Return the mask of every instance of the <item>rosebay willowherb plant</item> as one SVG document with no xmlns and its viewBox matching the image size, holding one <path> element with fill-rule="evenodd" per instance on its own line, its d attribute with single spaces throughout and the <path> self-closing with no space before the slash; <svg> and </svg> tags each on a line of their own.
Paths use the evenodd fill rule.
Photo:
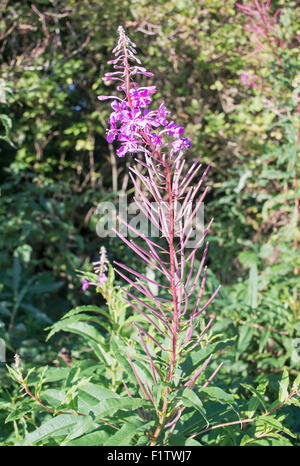
<svg viewBox="0 0 300 466">
<path fill-rule="evenodd" d="M 241 9 L 248 18 L 249 22 L 244 28 L 253 34 L 252 41 L 256 44 L 256 48 L 252 51 L 252 55 L 269 47 L 273 51 L 276 57 L 276 49 L 283 46 L 283 41 L 280 35 L 280 30 L 277 23 L 277 18 L 281 9 L 277 9 L 273 16 L 270 11 L 271 7 L 271 0 L 263 1 L 254 0 L 245 4 L 236 3 L 237 7 Z"/>
<path fill-rule="evenodd" d="M 107 73 L 104 79 L 108 81 L 116 81 L 122 96 L 99 96 L 100 100 L 113 99 L 111 106 L 113 110 L 110 116 L 107 137 L 108 142 L 117 141 L 120 146 L 117 150 L 117 156 L 123 157 L 129 154 L 143 153 L 143 159 L 136 159 L 140 167 L 130 168 L 131 176 L 137 195 L 135 200 L 140 210 L 159 233 L 159 239 L 155 241 L 120 218 L 120 223 L 124 225 L 145 243 L 142 247 L 139 241 L 128 240 L 121 232 L 115 232 L 156 274 L 155 280 L 133 269 L 127 265 L 115 262 L 115 270 L 131 286 L 124 289 L 127 303 L 144 318 L 144 325 L 135 323 L 142 347 L 148 360 L 152 376 L 151 380 L 142 380 L 128 349 L 127 357 L 143 396 L 152 404 L 157 416 L 157 424 L 151 437 L 151 445 L 162 442 L 163 436 L 170 435 L 183 412 L 184 404 L 178 400 L 179 390 L 191 389 L 197 384 L 212 358 L 212 353 L 188 374 L 182 368 L 191 351 L 198 349 L 204 336 L 212 324 L 212 319 L 201 325 L 202 331 L 198 333 L 199 319 L 203 319 L 203 313 L 219 291 L 219 286 L 205 303 L 201 303 L 206 279 L 205 259 L 208 247 L 207 242 L 196 270 L 195 265 L 196 254 L 204 243 L 212 220 L 193 246 L 189 248 L 189 240 L 194 232 L 193 222 L 207 192 L 207 188 L 200 192 L 208 167 L 194 185 L 193 182 L 201 167 L 198 157 L 187 171 L 183 153 L 191 146 L 189 139 L 181 136 L 185 129 L 168 120 L 169 113 L 163 101 L 157 110 L 150 110 L 151 95 L 157 91 L 154 86 L 142 87 L 135 80 L 138 75 L 151 77 L 136 56 L 135 45 L 127 36 L 120 25 L 118 44 L 114 50 L 115 58 L 110 61 L 116 71 Z M 205 388 L 220 369 L 222 362 L 201 385 Z M 151 285 L 157 286 L 161 293 L 153 294 Z"/>
</svg>

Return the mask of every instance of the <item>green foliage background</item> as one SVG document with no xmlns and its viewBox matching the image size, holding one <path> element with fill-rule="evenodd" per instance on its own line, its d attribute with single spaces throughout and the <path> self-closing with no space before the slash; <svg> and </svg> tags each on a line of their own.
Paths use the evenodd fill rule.
<svg viewBox="0 0 300 466">
<path fill-rule="evenodd" d="M 220 379 L 224 387 L 236 390 L 241 383 L 259 383 L 258 377 L 267 376 L 270 381 L 266 396 L 271 404 L 275 399 L 276 385 L 285 367 L 292 379 L 298 375 L 300 366 L 299 281 L 299 140 L 300 73 L 299 66 L 299 9 L 295 1 L 272 1 L 272 8 L 282 8 L 279 20 L 282 36 L 288 46 L 277 51 L 285 67 L 278 67 L 271 51 L 249 55 L 253 48 L 249 34 L 244 30 L 245 19 L 232 0 L 159 0 L 155 2 L 146 0 L 38 0 L 25 2 L 5 0 L 0 5 L 0 112 L 1 130 L 0 149 L 1 183 L 0 214 L 0 336 L 5 340 L 8 364 L 17 350 L 29 368 L 50 365 L 66 366 L 58 354 L 66 346 L 78 363 L 81 357 L 82 343 L 75 335 L 57 334 L 46 346 L 44 329 L 58 320 L 72 307 L 91 304 L 104 305 L 104 301 L 90 292 L 82 293 L 76 270 L 87 270 L 100 245 L 95 228 L 97 221 L 95 210 L 98 203 L 104 200 L 116 201 L 121 190 L 131 193 L 127 175 L 129 160 L 117 160 L 104 136 L 110 107 L 97 100 L 97 94 L 110 93 L 101 78 L 108 69 L 107 61 L 115 44 L 117 27 L 121 23 L 138 48 L 139 55 L 148 69 L 154 72 L 153 84 L 157 86 L 154 105 L 163 99 L 193 145 L 187 156 L 191 160 L 201 153 L 204 165 L 212 163 L 206 182 L 210 188 L 205 209 L 206 222 L 214 216 L 208 257 L 209 289 L 222 283 L 222 291 L 209 309 L 209 314 L 215 316 L 214 334 L 236 339 L 219 357 L 224 363 Z M 0 442 L 15 442 L 17 418 L 5 424 L 12 386 L 3 364 L 0 370 Z M 135 260 L 117 239 L 111 238 L 100 242 L 107 248 L 110 259 Z M 299 407 L 292 407 L 286 414 L 286 426 L 296 432 L 293 444 L 299 444 Z M 242 72 L 258 76 L 258 88 L 249 88 L 240 81 Z M 210 440 L 231 444 L 229 437 Z"/>
</svg>

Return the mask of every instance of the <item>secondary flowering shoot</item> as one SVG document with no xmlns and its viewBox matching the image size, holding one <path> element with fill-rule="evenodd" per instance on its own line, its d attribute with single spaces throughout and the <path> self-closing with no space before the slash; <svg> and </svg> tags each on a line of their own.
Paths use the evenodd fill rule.
<svg viewBox="0 0 300 466">
<path fill-rule="evenodd" d="M 90 285 L 96 286 L 97 287 L 101 286 L 107 282 L 108 280 L 106 273 L 108 269 L 107 266 L 108 262 L 105 249 L 103 246 L 100 248 L 99 257 L 99 261 L 93 262 L 94 270 L 94 272 L 97 276 L 97 282 L 89 281 L 84 276 L 82 279 L 82 291 L 86 291 Z"/>
<path fill-rule="evenodd" d="M 256 48 L 252 51 L 251 55 L 264 50 L 268 48 L 272 50 L 276 53 L 276 49 L 277 49 L 283 46 L 283 40 L 280 33 L 280 29 L 277 20 L 280 13 L 280 9 L 277 9 L 273 16 L 271 13 L 271 0 L 254 0 L 245 4 L 237 3 L 236 5 L 247 17 L 247 23 L 244 28 L 251 33 L 251 41 L 255 44 Z"/>
</svg>

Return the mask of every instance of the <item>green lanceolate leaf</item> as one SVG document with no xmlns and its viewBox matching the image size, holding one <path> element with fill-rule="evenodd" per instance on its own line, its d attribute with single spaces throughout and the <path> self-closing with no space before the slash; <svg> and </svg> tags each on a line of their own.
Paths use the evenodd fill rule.
<svg viewBox="0 0 300 466">
<path fill-rule="evenodd" d="M 107 439 L 111 437 L 111 433 L 104 430 L 105 427 L 100 426 L 102 430 L 100 430 L 83 435 L 73 440 L 68 440 L 66 439 L 63 443 L 64 446 L 102 446 Z"/>
<path fill-rule="evenodd" d="M 150 403 L 145 400 L 137 398 L 127 398 L 123 397 L 117 399 L 113 398 L 102 401 L 98 406 L 94 407 L 93 411 L 97 419 L 104 418 L 102 417 L 107 417 L 111 418 L 117 411 L 122 410 L 128 410 L 131 412 L 136 409 L 142 407 L 148 408 L 152 406 Z"/>
<path fill-rule="evenodd" d="M 201 389 L 199 393 L 200 395 L 205 394 L 219 402 L 222 403 L 236 404 L 236 402 L 233 396 L 225 391 L 218 387 L 209 386 Z"/>
<path fill-rule="evenodd" d="M 61 444 L 63 446 L 70 441 L 82 436 L 83 435 L 93 430 L 97 427 L 97 424 L 94 419 L 90 416 L 84 416 L 86 417 L 81 417 L 78 419 L 78 423 L 72 428 L 70 433 L 69 433 L 65 439 Z"/>
<path fill-rule="evenodd" d="M 51 330 L 46 339 L 47 342 L 55 333 L 61 331 L 75 333 L 93 341 L 100 344 L 103 340 L 103 338 L 99 331 L 92 326 L 84 322 L 80 322 L 80 316 L 73 316 L 69 318 L 58 322 L 51 327 Z"/>
<path fill-rule="evenodd" d="M 87 384 L 79 389 L 79 409 L 89 410 L 97 406 L 103 401 L 111 398 L 119 400 L 119 395 L 111 391 L 105 387 L 95 384 L 91 383 L 87 383 Z"/>
<path fill-rule="evenodd" d="M 122 428 L 106 440 L 103 445 L 106 446 L 127 446 L 131 444 L 130 442 L 135 435 L 136 433 L 136 427 L 134 424 L 126 423 L 121 427 Z"/>
<path fill-rule="evenodd" d="M 199 350 L 195 350 L 189 354 L 189 356 L 181 365 L 182 370 L 187 376 L 191 374 L 194 370 L 198 368 L 200 363 L 209 357 L 211 353 L 216 353 L 232 345 L 235 339 L 226 339 L 223 341 L 210 344 Z"/>
<path fill-rule="evenodd" d="M 70 414 L 61 414 L 45 422 L 37 429 L 33 432 L 28 434 L 25 438 L 24 442 L 24 446 L 37 444 L 38 442 L 43 441 L 52 437 L 65 436 L 69 433 L 71 429 L 77 425 L 79 421 L 78 416 Z"/>
<path fill-rule="evenodd" d="M 198 396 L 194 391 L 189 389 L 185 389 L 182 395 L 182 401 L 186 407 L 194 407 L 203 417 L 207 423 L 208 426 L 208 421 L 206 417 L 206 412 L 204 406 L 202 402 Z"/>
<path fill-rule="evenodd" d="M 62 318 L 63 319 L 65 319 L 77 314 L 84 312 L 93 312 L 101 314 L 109 320 L 110 320 L 110 316 L 109 316 L 108 312 L 104 311 L 103 309 L 93 305 L 87 305 L 85 306 L 80 306 L 73 309 L 65 314 Z"/>
<path fill-rule="evenodd" d="M 274 416 L 269 415 L 267 416 L 260 416 L 257 420 L 259 423 L 272 428 L 276 431 L 283 432 L 295 439 L 296 435 L 289 429 L 282 424 L 283 423 L 274 417 Z"/>
<path fill-rule="evenodd" d="M 12 126 L 12 122 L 11 118 L 4 114 L 0 114 L 0 120 L 5 130 L 5 135 L 0 134 L 0 139 L 3 139 L 13 147 L 15 148 L 15 146 L 12 141 L 10 137 Z"/>
<path fill-rule="evenodd" d="M 263 395 L 264 391 L 261 393 L 253 387 L 251 385 L 247 384 L 241 384 L 241 386 L 242 386 L 249 390 L 256 398 L 261 404 L 263 407 L 266 412 L 267 410 L 265 400 L 264 401 Z"/>
<path fill-rule="evenodd" d="M 65 399 L 65 397 L 66 393 L 63 391 L 55 389 L 47 389 L 42 392 L 41 397 L 42 401 L 46 400 L 45 401 L 49 404 L 48 405 L 56 409 L 62 404 Z"/>
<path fill-rule="evenodd" d="M 288 390 L 289 386 L 289 374 L 287 369 L 285 368 L 283 372 L 282 377 L 279 383 L 279 400 L 282 404 L 283 403 L 288 400 L 289 394 Z"/>
<path fill-rule="evenodd" d="M 251 341 L 254 331 L 253 327 L 249 324 L 244 324 L 241 328 L 239 337 L 237 345 L 237 349 L 239 353 L 243 353 L 248 347 Z"/>
<path fill-rule="evenodd" d="M 127 375 L 130 381 L 136 386 L 137 382 L 132 370 L 132 369 L 127 359 L 124 355 L 124 349 L 122 352 L 122 345 L 121 340 L 117 337 L 113 336 L 111 339 L 111 348 L 116 359 L 120 365 L 122 367 L 123 367 L 124 371 Z"/>
<path fill-rule="evenodd" d="M 25 413 L 32 412 L 32 411 L 33 408 L 31 403 L 23 406 L 20 405 L 17 407 L 6 417 L 5 422 L 6 423 L 11 422 L 15 420 L 23 418 Z"/>
</svg>

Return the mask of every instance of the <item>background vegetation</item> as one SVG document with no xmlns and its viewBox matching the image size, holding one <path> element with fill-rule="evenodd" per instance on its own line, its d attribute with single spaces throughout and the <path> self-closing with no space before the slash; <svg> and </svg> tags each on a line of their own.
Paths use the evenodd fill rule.
<svg viewBox="0 0 300 466">
<path fill-rule="evenodd" d="M 91 304 L 105 305 L 103 299 L 89 290 L 83 294 L 77 270 L 90 270 L 90 264 L 102 245 L 106 247 L 110 259 L 135 260 L 117 238 L 99 239 L 96 233 L 96 205 L 103 200 L 117 201 L 118 192 L 133 192 L 127 173 L 131 158 L 116 160 L 113 147 L 105 138 L 109 108 L 97 99 L 105 86 L 101 78 L 107 70 L 119 23 L 126 28 L 147 68 L 154 72 L 153 82 L 159 91 L 154 98 L 159 101 L 163 98 L 178 123 L 186 127 L 185 134 L 193 143 L 187 156 L 191 160 L 201 153 L 204 165 L 212 163 L 206 182 L 210 187 L 205 209 L 206 222 L 214 216 L 208 258 L 209 288 L 214 289 L 220 282 L 223 288 L 208 311 L 216 320 L 213 330 L 213 338 L 220 334 L 233 341 L 219 352 L 217 360 L 225 362 L 218 378 L 224 387 L 234 392 L 241 390 L 245 400 L 249 399 L 249 385 L 260 387 L 262 400 L 271 405 L 276 399 L 283 368 L 293 381 L 299 373 L 300 358 L 299 287 L 299 147 L 300 80 L 299 59 L 299 8 L 294 0 L 271 1 L 273 12 L 279 7 L 278 29 L 284 45 L 274 52 L 270 47 L 255 53 L 251 33 L 244 29 L 247 19 L 232 0 L 130 0 L 46 0 L 22 1 L 2 0 L 0 16 L 0 117 L 1 121 L 0 230 L 0 336 L 5 340 L 7 363 L 11 365 L 15 351 L 20 354 L 26 368 L 49 366 L 68 369 L 71 359 L 77 368 L 86 355 L 81 336 L 59 332 L 45 344 L 45 328 L 56 322 L 72 307 Z M 20 397 L 3 364 L 0 368 L 0 443 L 13 444 L 24 436 L 24 410 L 16 411 Z M 283 426 L 295 433 L 284 437 L 287 444 L 300 445 L 300 425 L 299 406 L 290 406 L 281 410 Z M 237 437 L 222 431 L 203 441 L 221 444 L 238 444 Z M 262 436 L 261 443 L 276 442 L 276 437 L 267 440 Z M 97 379 L 97 368 L 91 371 Z"/>
</svg>

